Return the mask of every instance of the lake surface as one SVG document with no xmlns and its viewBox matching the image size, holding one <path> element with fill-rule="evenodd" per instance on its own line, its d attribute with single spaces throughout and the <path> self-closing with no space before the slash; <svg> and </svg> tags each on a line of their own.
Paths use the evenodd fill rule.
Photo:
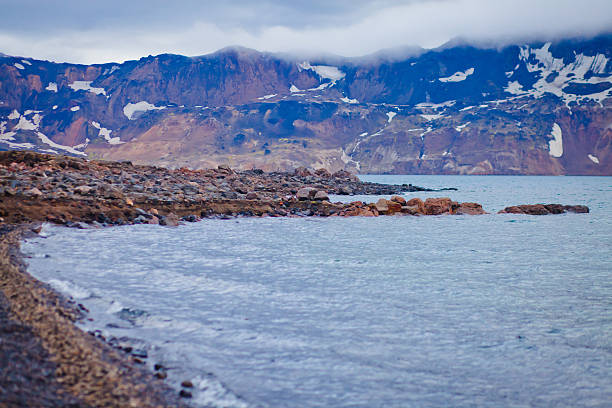
<svg viewBox="0 0 612 408">
<path fill-rule="evenodd" d="M 469 216 L 286 219 L 281 218 L 208 220 L 175 228 L 141 225 L 82 231 L 46 225 L 41 236 L 23 244 L 32 274 L 88 307 L 92 321 L 82 322 L 81 327 L 124 340 L 148 352 L 148 365 L 159 361 L 167 367 L 171 384 L 190 378 L 195 383 L 194 403 L 215 406 L 324 407 L 611 406 L 612 395 L 612 177 L 399 176 L 363 176 L 368 181 L 460 188 L 455 192 L 405 194 L 405 198 L 449 196 L 455 200 L 480 202 L 491 215 Z M 549 216 L 501 215 L 493 214 L 508 205 L 537 203 L 588 204 L 592 213 Z M 374 202 L 378 197 L 348 197 Z"/>
</svg>

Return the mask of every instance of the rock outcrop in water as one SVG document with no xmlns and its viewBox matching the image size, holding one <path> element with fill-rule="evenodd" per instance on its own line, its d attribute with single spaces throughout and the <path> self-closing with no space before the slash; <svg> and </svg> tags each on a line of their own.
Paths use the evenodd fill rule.
<svg viewBox="0 0 612 408">
<path fill-rule="evenodd" d="M 530 205 L 522 205 L 506 207 L 498 213 L 521 214 L 534 215 L 538 215 L 561 214 L 569 212 L 576 213 L 589 213 L 589 207 L 582 205 L 573 205 L 551 204 L 534 204 Z"/>
</svg>

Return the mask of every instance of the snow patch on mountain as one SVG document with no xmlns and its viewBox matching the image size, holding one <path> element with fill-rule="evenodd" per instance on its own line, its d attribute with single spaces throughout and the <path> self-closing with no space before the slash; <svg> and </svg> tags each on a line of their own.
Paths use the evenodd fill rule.
<svg viewBox="0 0 612 408">
<path fill-rule="evenodd" d="M 46 144 L 53 148 L 59 149 L 77 155 L 85 156 L 87 155 L 83 152 L 77 150 L 73 147 L 61 145 L 54 142 L 41 132 L 37 132 L 37 134 L 42 143 Z"/>
<path fill-rule="evenodd" d="M 106 92 L 104 88 L 101 88 L 91 87 L 91 83 L 94 81 L 74 81 L 73 83 L 68 85 L 71 88 L 75 91 L 83 90 L 86 91 L 91 92 L 98 95 L 101 94 L 106 96 Z"/>
<path fill-rule="evenodd" d="M 386 122 L 390 123 L 397 114 L 396 112 L 390 112 L 392 111 L 386 113 L 386 114 L 388 118 L 388 121 Z"/>
<path fill-rule="evenodd" d="M 335 82 L 345 77 L 346 74 L 334 66 L 320 65 L 311 66 L 309 62 L 305 61 L 298 65 L 299 70 L 312 70 L 319 75 L 320 79 L 328 79 L 333 82 Z"/>
<path fill-rule="evenodd" d="M 431 121 L 436 120 L 445 116 L 442 114 L 421 114 L 420 116 L 427 120 L 427 121 Z"/>
<path fill-rule="evenodd" d="M 450 101 L 446 101 L 439 103 L 422 102 L 415 105 L 415 108 L 422 109 L 420 110 L 427 109 L 431 109 L 438 110 L 438 109 L 450 107 L 455 105 L 457 101 L 455 100 L 448 100 Z"/>
<path fill-rule="evenodd" d="M 322 90 L 333 85 L 335 83 L 333 82 L 325 82 L 316 87 L 313 88 L 309 88 L 308 91 L 317 91 Z"/>
<path fill-rule="evenodd" d="M 295 86 L 296 85 L 291 84 L 290 91 L 292 93 L 301 92 L 301 90 Z"/>
<path fill-rule="evenodd" d="M 57 83 L 53 82 L 50 82 L 45 89 L 46 90 L 54 92 L 58 92 L 58 88 Z"/>
<path fill-rule="evenodd" d="M 598 158 L 595 156 L 591 154 L 588 154 L 587 156 L 593 163 L 598 164 L 600 163 Z"/>
<path fill-rule="evenodd" d="M 342 97 L 344 98 L 340 98 L 341 101 L 346 103 L 353 104 L 357 104 L 360 102 L 356 99 L 351 99 L 347 97 Z"/>
<path fill-rule="evenodd" d="M 93 127 L 99 130 L 99 134 L 98 135 L 99 137 L 103 137 L 109 144 L 114 145 L 122 144 L 126 142 L 120 141 L 120 137 L 110 137 L 112 130 L 107 129 L 101 126 L 100 123 L 96 122 L 97 121 L 92 121 L 91 123 Z"/>
<path fill-rule="evenodd" d="M 6 132 L 7 122 L 2 122 L 0 125 L 0 142 L 7 144 L 11 148 L 16 148 L 31 149 L 35 147 L 32 143 L 13 143 L 18 132 L 16 131 L 34 131 L 42 143 L 46 144 L 53 148 L 63 150 L 70 153 L 78 155 L 85 155 L 85 153 L 78 151 L 72 147 L 58 144 L 49 139 L 46 135 L 39 131 L 40 124 L 42 120 L 43 116 L 39 114 L 40 111 L 27 110 L 22 116 L 16 109 L 9 116 L 10 121 L 18 118 L 19 122 L 13 128 L 11 132 Z M 30 120 L 25 116 L 33 115 Z"/>
<path fill-rule="evenodd" d="M 592 56 L 588 56 L 581 53 L 575 55 L 575 61 L 565 65 L 563 58 L 554 58 L 549 49 L 552 43 L 548 42 L 540 48 L 521 47 L 519 51 L 519 60 L 523 62 L 527 70 L 532 73 L 538 73 L 540 77 L 530 90 L 523 90 L 523 86 L 517 81 L 509 82 L 505 90 L 509 93 L 516 95 L 530 95 L 537 99 L 548 93 L 552 94 L 562 99 L 568 106 L 572 102 L 579 103 L 586 100 L 593 100 L 601 104 L 603 100 L 610 96 L 611 88 L 604 83 L 612 82 L 612 75 L 606 75 L 605 70 L 609 60 L 604 54 L 599 53 Z M 572 87 L 584 89 L 580 91 L 569 92 Z M 593 92 L 588 93 L 589 85 Z M 599 87 L 592 85 L 603 84 Z"/>
<path fill-rule="evenodd" d="M 30 65 L 31 67 L 32 63 L 30 61 L 23 59 L 21 61 L 23 64 Z"/>
<path fill-rule="evenodd" d="M 554 123 L 551 133 L 554 139 L 549 142 L 549 154 L 554 157 L 560 157 L 563 155 L 562 132 L 560 126 L 556 123 Z"/>
<path fill-rule="evenodd" d="M 153 110 L 161 110 L 166 108 L 164 107 L 158 107 L 145 101 L 141 101 L 137 103 L 129 103 L 124 106 L 123 111 L 124 115 L 130 120 L 136 119 L 134 115 L 138 113 Z"/>
<path fill-rule="evenodd" d="M 102 75 L 104 76 L 112 74 L 114 72 L 119 69 L 119 66 L 117 65 L 115 65 L 110 68 L 105 69 L 105 70 Z"/>
<path fill-rule="evenodd" d="M 80 106 L 75 106 L 69 109 L 73 112 L 79 111 L 80 110 Z"/>
<path fill-rule="evenodd" d="M 269 95 L 265 95 L 256 99 L 260 100 L 265 100 L 270 99 L 277 96 L 277 94 L 267 94 Z"/>
<path fill-rule="evenodd" d="M 22 64 L 18 63 L 14 63 L 14 65 L 17 69 L 22 70 L 26 69 L 25 68 Z"/>
<path fill-rule="evenodd" d="M 461 125 L 455 127 L 455 130 L 458 132 L 460 132 L 472 122 L 469 121 Z"/>
<path fill-rule="evenodd" d="M 465 71 L 461 72 L 461 71 L 457 72 L 452 75 L 448 77 L 437 78 L 441 82 L 459 82 L 464 81 L 468 78 L 467 77 L 473 74 L 475 70 L 474 68 L 470 68 Z"/>
</svg>

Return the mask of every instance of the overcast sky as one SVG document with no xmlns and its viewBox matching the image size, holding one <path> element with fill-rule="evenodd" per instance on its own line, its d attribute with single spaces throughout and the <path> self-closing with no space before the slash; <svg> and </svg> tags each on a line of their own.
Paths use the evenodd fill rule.
<svg viewBox="0 0 612 408">
<path fill-rule="evenodd" d="M 554 38 L 565 36 L 589 36 L 603 32 L 612 32 L 612 0 L 314 0 L 221 0 L 217 1 L 197 0 L 0 0 L 0 53 L 60 61 L 87 63 L 118 62 L 167 52 L 193 56 L 209 53 L 229 45 L 240 45 L 264 51 L 331 53 L 346 56 L 360 56 L 383 49 L 412 45 L 433 48 L 455 37 L 464 37 L 476 41 L 499 41 Z"/>
</svg>

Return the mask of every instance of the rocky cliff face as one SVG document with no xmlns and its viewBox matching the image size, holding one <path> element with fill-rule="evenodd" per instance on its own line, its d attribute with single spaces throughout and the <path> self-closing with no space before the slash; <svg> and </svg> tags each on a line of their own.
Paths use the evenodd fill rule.
<svg viewBox="0 0 612 408">
<path fill-rule="evenodd" d="M 24 149 L 169 166 L 202 168 L 225 164 L 244 169 L 286 170 L 301 166 L 324 167 L 333 172 L 342 169 L 364 173 L 467 174 L 577 174 L 612 175 L 612 35 L 589 40 L 509 46 L 501 49 L 482 49 L 460 44 L 422 52 L 398 61 L 381 57 L 309 61 L 233 47 L 202 57 L 163 55 L 117 64 L 91 65 L 58 64 L 18 57 L 0 56 L 0 149 Z"/>
</svg>

